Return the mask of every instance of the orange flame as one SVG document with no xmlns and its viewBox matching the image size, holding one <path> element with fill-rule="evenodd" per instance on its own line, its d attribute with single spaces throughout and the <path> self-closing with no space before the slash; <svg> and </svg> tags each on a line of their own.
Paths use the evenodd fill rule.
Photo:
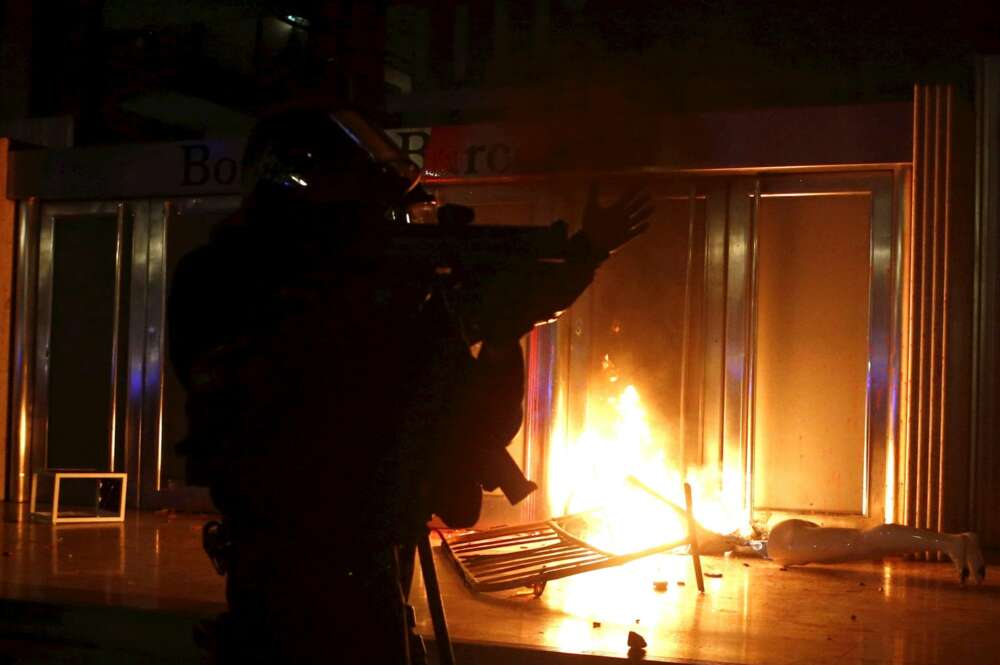
<svg viewBox="0 0 1000 665">
<path fill-rule="evenodd" d="M 597 422 L 589 422 L 584 432 L 572 443 L 557 437 L 550 456 L 548 487 L 549 506 L 553 515 L 587 512 L 589 532 L 583 535 L 593 545 L 611 552 L 624 554 L 685 539 L 687 531 L 684 517 L 676 508 L 684 506 L 683 482 L 692 484 L 695 518 L 703 527 L 721 534 L 747 533 L 749 521 L 741 506 L 739 483 L 725 483 L 726 487 L 733 489 L 730 496 L 724 495 L 721 475 L 705 469 L 689 469 L 685 474 L 667 456 L 669 437 L 652 427 L 637 389 L 628 384 L 619 395 L 608 400 L 608 408 L 599 410 L 610 415 Z"/>
</svg>

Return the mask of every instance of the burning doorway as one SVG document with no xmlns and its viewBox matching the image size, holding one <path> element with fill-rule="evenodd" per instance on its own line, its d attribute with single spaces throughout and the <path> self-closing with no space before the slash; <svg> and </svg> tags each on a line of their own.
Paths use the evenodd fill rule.
<svg viewBox="0 0 1000 665">
<path fill-rule="evenodd" d="M 652 186 L 658 209 L 652 230 L 605 264 L 590 290 L 556 324 L 537 328 L 527 342 L 529 373 L 526 427 L 518 444 L 527 474 L 543 486 L 543 497 L 517 515 L 486 513 L 485 522 L 508 523 L 566 514 L 625 500 L 620 512 L 642 520 L 635 491 L 624 480 L 631 476 L 681 505 L 683 480 L 693 483 L 698 520 L 718 531 L 746 530 L 792 516 L 819 516 L 826 523 L 861 526 L 892 520 L 895 485 L 901 266 L 900 234 L 909 172 L 890 168 L 878 171 L 662 179 Z M 547 183 L 444 186 L 437 191 L 440 199 L 475 206 L 482 221 L 547 223 L 559 217 L 574 220 L 584 199 L 586 183 L 551 181 Z M 637 182 L 623 177 L 605 187 L 608 198 Z"/>
</svg>

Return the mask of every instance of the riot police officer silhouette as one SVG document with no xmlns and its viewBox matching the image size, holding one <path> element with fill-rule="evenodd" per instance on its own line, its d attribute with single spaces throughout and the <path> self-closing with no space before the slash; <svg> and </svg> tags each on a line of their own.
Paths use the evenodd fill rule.
<svg viewBox="0 0 1000 665">
<path fill-rule="evenodd" d="M 249 139 L 244 162 L 245 200 L 240 212 L 214 228 L 211 242 L 180 260 L 168 300 L 170 355 L 187 396 L 188 437 L 177 448 L 187 459 L 189 481 L 207 485 L 223 521 L 206 529 L 206 549 L 226 579 L 228 611 L 215 626 L 211 647 L 218 662 L 359 663 L 410 663 L 412 645 L 405 604 L 416 541 L 426 534 L 426 523 L 434 512 L 451 526 L 471 526 L 478 518 L 483 487 L 495 484 L 499 455 L 520 427 L 524 377 L 519 338 L 534 325 L 570 305 L 608 254 L 643 231 L 652 209 L 647 194 L 628 195 L 607 209 L 598 206 L 593 192 L 579 233 L 568 243 L 565 263 L 540 275 L 525 267 L 500 271 L 479 291 L 475 319 L 452 306 L 435 283 L 434 267 L 389 251 L 414 204 L 426 209 L 432 198 L 418 186 L 419 171 L 385 136 L 354 111 L 299 107 L 262 119 Z M 478 357 L 469 350 L 473 342 L 482 342 Z M 534 488 L 521 479 L 517 493 Z"/>
</svg>

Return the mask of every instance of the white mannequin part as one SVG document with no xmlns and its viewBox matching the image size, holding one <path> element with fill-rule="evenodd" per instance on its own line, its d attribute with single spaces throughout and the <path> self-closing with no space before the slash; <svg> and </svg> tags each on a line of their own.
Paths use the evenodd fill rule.
<svg viewBox="0 0 1000 665">
<path fill-rule="evenodd" d="M 948 534 L 894 524 L 886 524 L 864 530 L 844 528 L 822 527 L 809 521 L 793 519 L 780 522 L 771 530 L 767 545 L 768 556 L 781 565 L 801 565 L 811 563 L 837 563 L 921 553 L 926 551 L 943 552 L 951 559 L 963 584 L 969 576 L 973 576 L 978 584 L 985 580 L 986 568 L 976 533 Z"/>
</svg>

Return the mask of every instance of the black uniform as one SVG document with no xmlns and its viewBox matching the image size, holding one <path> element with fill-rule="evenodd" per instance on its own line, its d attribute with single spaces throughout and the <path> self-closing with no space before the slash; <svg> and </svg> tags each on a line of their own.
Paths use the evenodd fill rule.
<svg viewBox="0 0 1000 665">
<path fill-rule="evenodd" d="M 475 523 L 492 453 L 501 452 L 520 427 L 524 377 L 518 338 L 537 315 L 529 310 L 487 340 L 476 360 L 440 294 L 427 298 L 428 276 L 380 258 L 379 224 L 368 225 L 362 208 L 343 207 L 330 211 L 232 219 L 218 228 L 211 243 L 181 260 L 167 301 L 171 359 L 188 394 L 189 435 L 178 449 L 187 456 L 189 481 L 208 485 L 225 524 L 228 613 L 218 627 L 223 662 L 338 662 L 407 663 L 405 604 L 413 544 L 433 511 L 454 527 Z M 559 278 L 559 288 L 537 283 L 530 274 L 518 276 L 507 286 L 524 289 L 528 303 L 534 286 L 550 292 L 542 309 L 568 306 L 590 280 L 596 262 L 583 253 Z"/>
</svg>

